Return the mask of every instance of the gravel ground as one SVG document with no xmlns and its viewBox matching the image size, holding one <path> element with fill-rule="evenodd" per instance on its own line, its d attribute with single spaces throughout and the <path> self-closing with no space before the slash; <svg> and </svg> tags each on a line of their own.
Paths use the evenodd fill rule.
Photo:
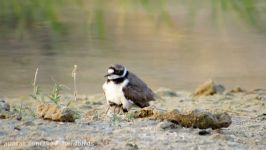
<svg viewBox="0 0 266 150">
<path fill-rule="evenodd" d="M 31 116 L 29 112 L 25 111 L 21 120 L 13 119 L 0 119 L 0 149 L 48 149 L 52 148 L 57 149 L 92 149 L 188 149 L 198 150 L 203 149 L 266 149 L 266 90 L 256 90 L 249 92 L 232 93 L 228 92 L 211 96 L 207 96 L 196 98 L 191 96 L 190 92 L 173 91 L 166 89 L 158 89 L 161 99 L 151 104 L 155 107 L 168 110 L 175 109 L 186 111 L 196 109 L 203 109 L 212 112 L 226 111 L 232 116 L 232 123 L 228 128 L 224 128 L 217 130 L 208 129 L 204 130 L 189 128 L 185 128 L 171 122 L 146 119 L 133 119 L 126 115 L 104 115 L 106 109 L 104 97 L 100 94 L 91 96 L 84 96 L 70 106 L 80 112 L 80 118 L 74 123 L 68 123 L 56 122 L 45 120 Z M 36 102 L 30 102 L 27 106 L 34 108 Z M 16 104 L 16 100 L 8 100 L 11 106 Z M 97 112 L 93 116 L 89 115 L 94 109 Z"/>
</svg>

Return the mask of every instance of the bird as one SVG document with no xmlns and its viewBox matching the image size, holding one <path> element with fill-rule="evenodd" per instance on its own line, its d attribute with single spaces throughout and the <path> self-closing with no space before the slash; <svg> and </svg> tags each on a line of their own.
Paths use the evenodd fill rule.
<svg viewBox="0 0 266 150">
<path fill-rule="evenodd" d="M 148 107 L 150 101 L 154 101 L 155 99 L 155 95 L 153 91 L 148 87 L 146 83 L 133 73 L 129 71 L 128 71 L 126 67 L 120 64 L 113 64 L 108 68 L 107 73 L 104 77 L 108 78 L 107 79 L 103 85 L 102 87 L 105 95 L 108 107 L 106 111 L 106 114 L 109 110 L 109 108 L 115 106 L 114 112 L 117 107 L 119 108 L 118 113 L 120 113 L 120 112 L 121 107 L 124 113 L 125 113 L 129 111 L 129 107 L 133 104 L 141 108 Z"/>
</svg>

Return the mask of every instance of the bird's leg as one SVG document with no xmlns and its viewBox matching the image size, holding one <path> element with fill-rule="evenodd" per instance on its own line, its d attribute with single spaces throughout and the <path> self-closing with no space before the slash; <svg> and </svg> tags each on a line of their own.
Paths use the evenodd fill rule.
<svg viewBox="0 0 266 150">
<path fill-rule="evenodd" d="M 115 112 L 119 114 L 121 113 L 121 108 L 123 111 L 123 107 L 122 106 L 124 105 L 120 104 L 115 106 L 119 109 Z"/>
<path fill-rule="evenodd" d="M 124 113 L 127 113 L 130 106 L 129 100 L 127 100 L 124 96 L 121 101 L 122 105 L 121 103 L 121 107 Z"/>
<path fill-rule="evenodd" d="M 119 110 L 118 108 L 118 113 L 119 115 L 122 107 L 122 104 L 118 105 Z"/>
<path fill-rule="evenodd" d="M 115 109 L 114 107 L 114 113 L 116 113 L 116 111 L 117 105 L 114 105 Z"/>
<path fill-rule="evenodd" d="M 110 108 L 111 107 L 116 106 L 116 104 L 112 102 L 108 101 L 107 103 L 108 105 L 108 109 L 107 107 L 106 114 L 107 114 Z"/>
<path fill-rule="evenodd" d="M 118 107 L 118 111 L 117 114 L 120 114 L 120 108 L 121 107 L 117 106 Z"/>
<path fill-rule="evenodd" d="M 109 104 L 108 107 L 105 113 L 106 114 L 107 114 L 111 106 Z"/>
<path fill-rule="evenodd" d="M 120 114 L 122 108 L 123 112 L 125 112 L 123 108 L 123 104 L 117 104 L 112 102 L 108 102 L 108 106 L 109 105 L 105 113 L 107 114 L 111 106 L 112 108 L 114 105 L 114 109 L 113 112 L 116 113 Z"/>
</svg>

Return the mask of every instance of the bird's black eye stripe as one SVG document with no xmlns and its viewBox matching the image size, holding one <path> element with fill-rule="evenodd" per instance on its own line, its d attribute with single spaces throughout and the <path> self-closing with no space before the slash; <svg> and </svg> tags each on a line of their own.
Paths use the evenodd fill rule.
<svg viewBox="0 0 266 150">
<path fill-rule="evenodd" d="M 117 70 L 114 68 L 114 67 L 109 67 L 109 69 Z"/>
</svg>

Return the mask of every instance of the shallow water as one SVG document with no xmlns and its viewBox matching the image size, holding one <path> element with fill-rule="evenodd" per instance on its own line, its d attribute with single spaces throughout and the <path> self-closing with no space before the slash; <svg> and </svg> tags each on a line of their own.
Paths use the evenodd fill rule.
<svg viewBox="0 0 266 150">
<path fill-rule="evenodd" d="M 78 64 L 77 80 L 79 93 L 86 94 L 100 92 L 107 66 L 113 63 L 122 63 L 131 71 L 138 75 L 149 84 L 152 89 L 160 87 L 167 87 L 178 90 L 192 90 L 199 84 L 211 78 L 229 88 L 239 86 L 247 89 L 262 88 L 266 87 L 266 56 L 265 11 L 266 6 L 263 1 L 254 7 L 261 17 L 251 24 L 247 19 L 239 17 L 234 10 L 212 12 L 212 5 L 200 5 L 198 9 L 189 8 L 193 6 L 182 1 L 170 1 L 158 8 L 152 9 L 146 8 L 144 4 L 134 4 L 134 7 L 129 4 L 125 4 L 120 7 L 113 7 L 120 2 L 116 1 L 97 6 L 85 7 L 90 13 L 80 13 L 81 10 L 67 6 L 62 20 L 69 28 L 63 35 L 58 36 L 44 26 L 35 26 L 28 32 L 23 33 L 23 36 L 17 36 L 16 30 L 7 30 L 8 34 L 0 38 L 0 96 L 28 96 L 32 91 L 32 82 L 36 68 L 39 67 L 38 83 L 44 93 L 52 88 L 54 80 L 71 88 L 73 87 L 71 74 L 74 64 Z M 89 21 L 89 25 L 80 27 L 86 17 Z M 75 13 L 69 13 L 66 9 L 71 9 Z M 71 93 L 70 89 L 64 92 Z M 153 6 L 151 3 L 146 6 Z"/>
</svg>

